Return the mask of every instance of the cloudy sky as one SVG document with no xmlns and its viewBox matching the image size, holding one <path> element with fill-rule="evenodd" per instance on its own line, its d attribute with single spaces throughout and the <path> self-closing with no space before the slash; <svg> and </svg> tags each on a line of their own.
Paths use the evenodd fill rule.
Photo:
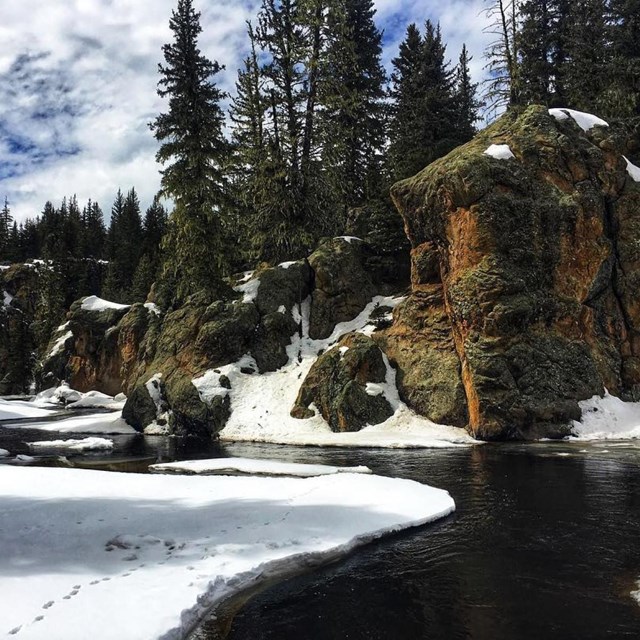
<svg viewBox="0 0 640 640">
<path fill-rule="evenodd" d="M 156 95 L 157 65 L 161 60 L 161 46 L 172 38 L 167 22 L 176 0 L 18 0 L 3 3 L 0 25 L 0 173 L 0 198 L 8 197 L 16 220 L 36 216 L 48 199 L 57 204 L 65 195 L 77 194 L 81 205 L 90 197 L 99 202 L 107 215 L 117 189 L 135 186 L 145 207 L 159 188 L 158 166 L 155 161 L 156 143 L 147 125 L 164 107 Z M 482 12 L 483 0 L 377 0 L 377 25 L 384 30 L 384 62 L 388 67 L 409 22 L 423 23 L 427 18 L 440 22 L 449 57 L 456 63 L 463 41 L 474 57 L 471 70 L 477 81 L 482 76 L 482 53 L 487 37 L 481 32 L 486 20 Z M 260 0 L 195 0 L 194 5 L 202 14 L 201 50 L 209 57 L 227 66 L 218 78 L 222 87 L 232 92 L 236 74 L 246 48 L 245 20 L 255 18 Z"/>
</svg>

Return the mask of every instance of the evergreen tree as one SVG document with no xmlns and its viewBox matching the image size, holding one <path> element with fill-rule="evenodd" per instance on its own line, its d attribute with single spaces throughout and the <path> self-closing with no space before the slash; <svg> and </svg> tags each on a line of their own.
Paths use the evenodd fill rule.
<svg viewBox="0 0 640 640">
<path fill-rule="evenodd" d="M 640 115 L 640 0 L 609 0 L 609 38 L 612 54 L 608 67 L 608 75 L 610 82 L 605 92 L 605 115 L 613 115 L 626 118 Z"/>
<path fill-rule="evenodd" d="M 605 0 L 584 0 L 580 3 L 572 3 L 567 42 L 568 69 L 565 75 L 567 105 L 573 108 L 593 113 L 604 113 L 606 102 L 606 89 L 610 83 L 609 73 L 610 65 L 610 50 L 607 39 Z"/>
<path fill-rule="evenodd" d="M 156 158 L 167 167 L 163 170 L 161 184 L 164 195 L 173 199 L 175 206 L 166 247 L 167 254 L 166 271 L 167 279 L 177 282 L 177 290 L 169 292 L 174 301 L 200 290 L 213 294 L 219 293 L 226 262 L 224 239 L 224 213 L 228 198 L 223 166 L 228 159 L 229 149 L 222 132 L 224 116 L 219 104 L 224 95 L 212 81 L 212 77 L 220 71 L 221 67 L 204 56 L 198 47 L 198 37 L 201 31 L 198 13 L 193 9 L 192 0 L 178 0 L 177 8 L 171 13 L 170 26 L 175 41 L 163 47 L 165 65 L 159 65 L 158 95 L 169 98 L 169 111 L 158 116 L 150 126 L 161 145 Z"/>
<path fill-rule="evenodd" d="M 10 243 L 10 239 L 13 220 L 13 216 L 11 214 L 8 200 L 6 196 L 5 197 L 3 208 L 0 211 L 0 261 L 8 261 L 11 252 Z"/>
<path fill-rule="evenodd" d="M 381 63 L 381 34 L 374 22 L 375 8 L 372 0 L 343 0 L 329 5 L 326 24 L 327 51 L 324 55 L 320 93 L 323 158 L 324 169 L 329 172 L 334 188 L 339 194 L 344 208 L 363 205 L 366 200 L 380 196 L 380 164 L 385 132 L 386 106 L 384 102 L 386 75 Z"/>
<path fill-rule="evenodd" d="M 469 64 L 472 58 L 468 54 L 465 43 L 463 45 L 458 64 L 455 71 L 455 90 L 456 112 L 457 116 L 456 123 L 456 140 L 457 144 L 462 144 L 472 139 L 476 132 L 475 123 L 480 119 L 479 112 L 481 104 L 477 97 L 477 83 L 473 83 L 470 75 Z"/>
<path fill-rule="evenodd" d="M 397 180 L 413 175 L 455 147 L 457 142 L 456 124 L 458 117 L 452 70 L 445 60 L 446 47 L 442 41 L 440 29 L 427 20 L 425 27 L 425 34 L 422 38 L 414 24 L 409 26 L 405 40 L 400 47 L 399 56 L 392 61 L 393 67 L 391 96 L 393 100 L 392 106 L 391 141 L 389 148 L 389 158 L 393 177 Z"/>
</svg>

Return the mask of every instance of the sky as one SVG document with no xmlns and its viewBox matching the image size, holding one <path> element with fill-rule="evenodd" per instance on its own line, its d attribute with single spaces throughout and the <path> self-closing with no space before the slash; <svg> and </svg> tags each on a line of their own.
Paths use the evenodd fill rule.
<svg viewBox="0 0 640 640">
<path fill-rule="evenodd" d="M 118 188 L 125 191 L 134 186 L 145 208 L 159 189 L 159 166 L 155 160 L 157 144 L 147 125 L 165 106 L 156 93 L 158 63 L 162 61 L 161 46 L 172 39 L 168 21 L 177 0 L 19 0 L 2 3 L 0 34 L 0 198 L 8 197 L 14 219 L 20 221 L 38 214 L 48 199 L 57 205 L 64 196 L 77 195 L 81 207 L 89 197 L 99 202 L 107 216 Z M 388 70 L 409 22 L 423 23 L 427 18 L 440 23 L 449 59 L 456 64 L 463 41 L 474 58 L 470 66 L 475 81 L 482 80 L 482 55 L 488 36 L 482 33 L 487 20 L 482 11 L 485 0 L 376 0 L 376 23 L 384 33 L 383 61 Z M 260 0 L 194 0 L 194 6 L 201 14 L 200 48 L 206 56 L 227 67 L 215 78 L 223 90 L 233 92 L 237 70 L 246 51 L 245 21 L 256 18 Z"/>
</svg>

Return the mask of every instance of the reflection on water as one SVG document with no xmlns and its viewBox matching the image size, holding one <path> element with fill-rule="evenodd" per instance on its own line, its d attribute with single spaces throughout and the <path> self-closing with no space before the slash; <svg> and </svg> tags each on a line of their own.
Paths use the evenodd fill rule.
<svg viewBox="0 0 640 640">
<path fill-rule="evenodd" d="M 445 520 L 366 546 L 342 562 L 271 587 L 253 596 L 233 618 L 238 601 L 229 604 L 224 629 L 230 621 L 229 640 L 407 640 L 418 639 L 441 640 L 588 640 L 640 638 L 640 606 L 629 596 L 640 576 L 640 443 L 592 443 L 488 444 L 471 448 L 444 450 L 325 449 L 254 444 L 219 444 L 193 439 L 134 436 L 109 436 L 115 443 L 114 451 L 77 455 L 66 453 L 38 458 L 40 464 L 56 464 L 129 471 L 144 471 L 151 462 L 225 456 L 276 458 L 287 461 L 341 465 L 368 465 L 375 473 L 409 478 L 447 489 L 456 500 L 457 512 Z M 4 427 L 0 429 L 0 447 L 15 453 L 29 453 L 26 441 L 80 437 Z M 210 620 L 194 635 L 200 640 L 221 638 L 220 627 Z"/>
</svg>

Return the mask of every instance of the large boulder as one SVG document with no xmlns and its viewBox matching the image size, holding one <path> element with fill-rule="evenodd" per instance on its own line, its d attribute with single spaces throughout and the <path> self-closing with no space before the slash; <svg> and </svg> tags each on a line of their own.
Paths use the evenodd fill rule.
<svg viewBox="0 0 640 640">
<path fill-rule="evenodd" d="M 393 409 L 383 393 L 384 388 L 380 385 L 386 382 L 387 369 L 382 352 L 370 337 L 357 333 L 351 333 L 342 338 L 338 344 L 320 356 L 313 365 L 302 385 L 291 413 L 293 417 L 304 419 L 314 415 L 312 404 L 318 409 L 333 431 L 340 432 L 360 430 L 364 426 L 382 423 L 393 414 Z"/>
<path fill-rule="evenodd" d="M 640 187 L 627 170 L 628 132 L 620 126 L 582 128 L 566 113 L 533 106 L 520 113 L 508 113 L 472 141 L 432 164 L 416 176 L 393 186 L 391 194 L 402 216 L 412 247 L 412 296 L 396 313 L 396 322 L 386 337 L 387 349 L 400 370 L 401 392 L 409 405 L 433 419 L 462 423 L 467 415 L 470 433 L 484 439 L 566 435 L 570 420 L 580 417 L 579 401 L 607 390 L 627 400 L 640 399 L 640 241 Z"/>
</svg>

